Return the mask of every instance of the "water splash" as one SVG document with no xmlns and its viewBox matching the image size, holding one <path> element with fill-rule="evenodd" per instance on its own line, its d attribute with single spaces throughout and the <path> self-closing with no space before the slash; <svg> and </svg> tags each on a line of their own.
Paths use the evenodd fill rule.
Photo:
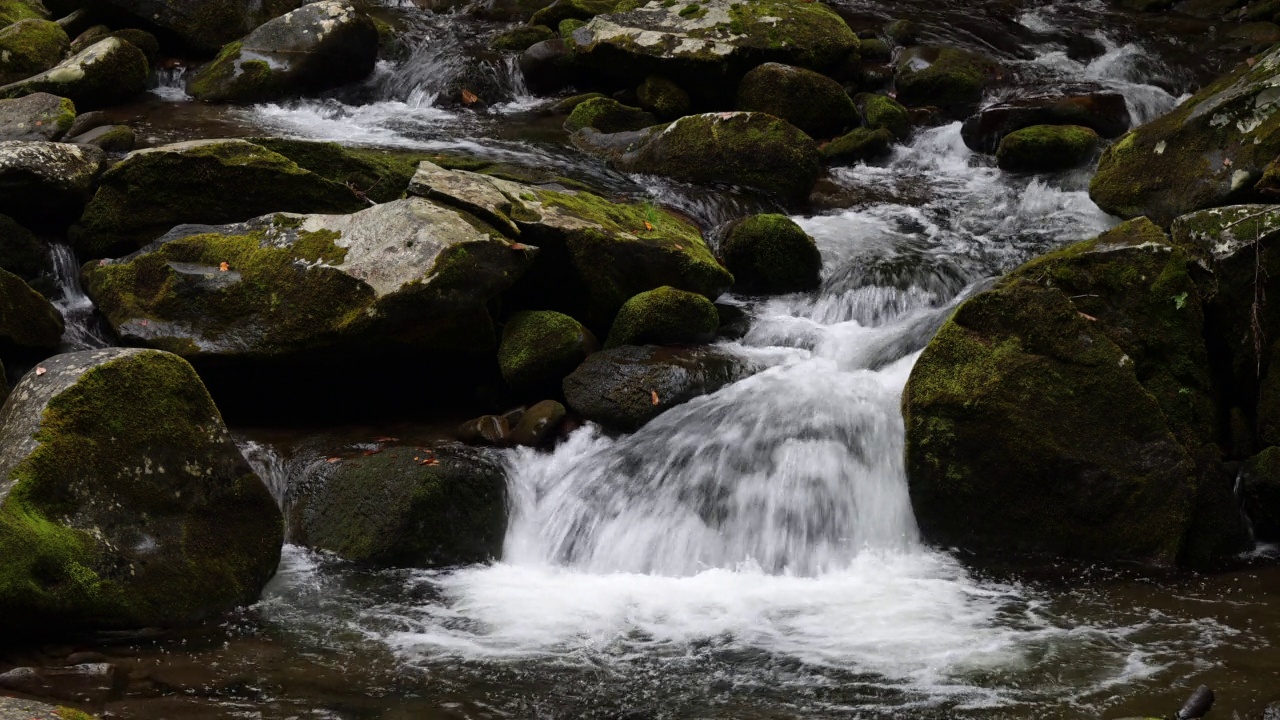
<svg viewBox="0 0 1280 720">
<path fill-rule="evenodd" d="M 80 267 L 70 246 L 64 243 L 55 242 L 48 245 L 58 289 L 58 295 L 52 302 L 63 316 L 65 327 L 61 343 L 63 350 L 70 352 L 113 346 L 114 342 L 96 314 L 95 305 L 82 288 L 80 277 Z"/>
</svg>

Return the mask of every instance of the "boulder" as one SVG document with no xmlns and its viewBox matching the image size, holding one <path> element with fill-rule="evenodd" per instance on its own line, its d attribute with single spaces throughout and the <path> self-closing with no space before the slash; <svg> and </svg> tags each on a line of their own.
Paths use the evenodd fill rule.
<svg viewBox="0 0 1280 720">
<path fill-rule="evenodd" d="M 43 92 L 67 98 L 73 101 L 78 109 L 85 110 L 124 103 L 141 93 L 147 88 L 149 69 L 144 53 L 129 43 L 116 37 L 110 37 L 96 43 L 47 71 L 26 79 L 0 86 L 0 97 L 16 97 Z"/>
<path fill-rule="evenodd" d="M 64 323 L 61 315 L 46 298 L 30 288 L 20 277 L 0 268 L 0 347 L 51 350 L 57 348 L 64 329 Z"/>
<path fill-rule="evenodd" d="M 996 104 L 982 110 L 964 121 L 961 131 L 962 137 L 969 148 L 977 152 L 994 153 L 1003 138 L 1010 133 L 1036 125 L 1075 125 L 1090 128 L 1103 138 L 1117 138 L 1130 128 L 1130 116 L 1124 96 L 1113 92 L 1095 92 L 1076 95 L 1021 98 Z"/>
<path fill-rule="evenodd" d="M 201 0 L 197 3 L 186 0 L 104 0 L 109 4 L 142 20 L 171 32 L 180 41 L 198 53 L 213 53 L 224 45 L 244 36 L 263 24 L 303 5 L 306 0 Z"/>
<path fill-rule="evenodd" d="M 438 154 L 430 153 L 395 151 L 371 148 L 345 147 L 335 142 L 321 142 L 284 138 L 254 138 L 250 141 L 281 155 L 296 163 L 302 168 L 352 189 L 358 196 L 362 196 L 375 203 L 382 203 L 400 199 L 404 194 L 421 161 L 428 157 L 443 161 Z"/>
<path fill-rule="evenodd" d="M 160 626 L 184 623 L 254 601 L 278 565 L 283 529 L 280 512 L 262 482 L 246 463 L 199 378 L 183 359 L 157 351 L 114 348 L 59 355 L 40 364 L 44 372 L 29 373 L 15 388 L 0 413 L 0 609 L 0 625 L 8 633 L 27 633 Z"/>
<path fill-rule="evenodd" d="M 511 443 L 511 426 L 510 419 L 504 416 L 496 415 L 487 415 L 474 418 L 459 425 L 456 433 L 459 440 L 470 445 L 480 445 L 496 447 L 508 447 Z"/>
<path fill-rule="evenodd" d="M 536 92 L 545 94 L 554 92 L 574 84 L 578 78 L 578 69 L 566 40 L 557 37 L 534 44 L 524 51 L 519 57 L 518 66 L 530 89 Z"/>
<path fill-rule="evenodd" d="M 60 229 L 80 213 L 90 196 L 104 159 L 102 151 L 96 148 L 49 142 L 2 141 L 0 145 L 0 189 L 0 212 L 32 227 Z"/>
<path fill-rule="evenodd" d="M 0 690 L 7 690 L 45 698 L 55 698 L 69 701 L 100 705 L 110 700 L 120 699 L 129 679 L 129 672 L 122 667 L 106 662 L 90 662 L 57 667 L 19 667 L 0 674 Z"/>
<path fill-rule="evenodd" d="M 1280 447 L 1271 446 L 1245 462 L 1240 473 L 1240 488 L 1241 502 L 1255 536 L 1260 541 L 1273 542 L 1280 539 Z"/>
<path fill-rule="evenodd" d="M 550 28 L 543 25 L 522 25 L 507 31 L 499 35 L 490 42 L 490 47 L 495 50 L 506 52 L 523 52 L 537 43 L 552 39 L 557 37 L 556 32 Z"/>
<path fill-rule="evenodd" d="M 496 337 L 485 303 L 512 285 L 533 259 L 536 249 L 511 244 L 499 233 L 429 200 L 413 198 L 375 206 L 351 215 L 270 215 L 228 226 L 183 225 L 129 257 L 87 265 L 84 275 L 86 289 L 123 342 L 164 349 L 186 356 L 249 360 L 379 346 L 414 346 L 461 353 L 493 352 Z"/>
<path fill-rule="evenodd" d="M 807 196 L 818 176 L 821 156 L 815 143 L 807 134 L 785 121 L 763 113 L 729 112 L 685 116 L 668 125 L 648 128 L 637 133 L 600 133 L 589 128 L 580 131 L 572 139 L 580 148 L 607 158 L 622 171 L 666 176 L 694 183 L 719 183 L 746 186 L 774 193 L 788 200 L 798 200 Z"/>
<path fill-rule="evenodd" d="M 569 407 L 584 418 L 612 430 L 632 432 L 667 410 L 702 395 L 709 394 L 747 375 L 750 369 L 736 356 L 711 348 L 677 348 L 653 346 L 622 346 L 593 354 L 576 370 L 564 380 L 563 389 Z"/>
<path fill-rule="evenodd" d="M 0 28 L 28 19 L 48 19 L 49 13 L 38 0 L 0 0 Z"/>
<path fill-rule="evenodd" d="M 69 49 L 72 54 L 77 54 L 97 42 L 111 35 L 111 28 L 104 24 L 97 24 L 88 28 L 76 36 L 71 40 Z"/>
<path fill-rule="evenodd" d="M 703 296 L 669 287 L 662 287 L 635 295 L 623 305 L 613 323 L 605 344 L 606 349 L 627 345 L 666 345 L 704 343 L 713 340 L 720 325 L 718 312 L 714 304 Z"/>
<path fill-rule="evenodd" d="M 379 452 L 348 457 L 339 455 L 336 462 L 315 462 L 302 482 L 290 513 L 291 539 L 305 546 L 328 551 L 354 562 L 381 567 L 436 567 L 492 561 L 500 556 L 507 522 L 505 472 L 497 459 L 457 444 L 431 448 L 411 447 L 384 447 Z"/>
<path fill-rule="evenodd" d="M 82 258 L 96 258 L 134 250 L 182 223 L 216 224 L 238 222 L 272 212 L 353 212 L 368 206 L 350 188 L 309 171 L 284 156 L 253 143 L 238 139 L 190 141 L 132 152 L 103 175 L 99 188 L 70 234 Z"/>
<path fill-rule="evenodd" d="M 11 697 L 0 696 L 0 720 L 97 720 L 96 716 L 75 709 Z"/>
<path fill-rule="evenodd" d="M 108 37 L 114 37 L 125 41 L 142 51 L 150 67 L 156 67 L 161 58 L 161 48 L 158 39 L 152 34 L 146 31 L 134 28 L 126 28 L 119 30 L 115 30 L 109 33 Z"/>
<path fill-rule="evenodd" d="M 897 61 L 896 88 L 898 101 L 909 107 L 935 106 L 954 118 L 965 118 L 982 102 L 984 88 L 999 72 L 999 65 L 990 58 L 974 52 L 952 47 L 923 46 L 910 48 L 900 53 Z"/>
<path fill-rule="evenodd" d="M 885 95 L 870 93 L 860 93 L 853 99 L 866 129 L 874 130 L 885 130 L 898 140 L 904 140 L 910 135 L 910 121 L 907 109 L 897 101 Z"/>
<path fill-rule="evenodd" d="M 558 395 L 562 381 L 590 355 L 599 349 L 599 343 L 593 334 L 574 319 L 561 313 L 550 311 L 528 311 L 514 314 L 504 326 L 498 359 L 504 381 L 519 395 L 534 396 Z"/>
<path fill-rule="evenodd" d="M 545 25 L 549 27 L 557 27 L 567 20 L 588 21 L 597 15 L 613 12 L 619 4 L 619 0 L 557 0 L 533 13 L 528 22 L 532 25 Z"/>
<path fill-rule="evenodd" d="M 689 94 L 673 81 L 658 75 L 648 75 L 635 92 L 639 106 L 663 120 L 669 121 L 688 114 L 691 104 Z"/>
<path fill-rule="evenodd" d="M 523 414 L 511 433 L 511 441 L 517 445 L 535 447 L 546 444 L 561 427 L 567 415 L 565 407 L 559 402 L 552 400 L 544 400 L 528 408 Z"/>
<path fill-rule="evenodd" d="M 1224 205 L 1249 197 L 1267 165 L 1280 154 L 1280 122 L 1275 115 L 1280 105 L 1280 50 L 1277 46 L 1251 64 L 1243 64 L 1200 91 L 1171 112 L 1133 130 L 1104 151 L 1090 186 L 1090 196 L 1103 210 L 1126 219 L 1144 215 L 1165 227 L 1177 217 L 1200 209 Z"/>
<path fill-rule="evenodd" d="M 592 98 L 575 106 L 563 125 L 566 131 L 572 133 L 585 128 L 591 128 L 603 133 L 613 133 L 638 130 L 658 124 L 657 117 L 643 110 L 625 105 L 610 98 Z"/>
<path fill-rule="evenodd" d="M 747 218 L 733 225 L 720 247 L 720 257 L 736 278 L 735 289 L 745 292 L 771 294 L 810 291 L 818 288 L 821 281 L 822 258 L 814 240 L 787 216 L 775 214 L 763 214 Z"/>
<path fill-rule="evenodd" d="M 50 275 L 53 269 L 49 252 L 45 245 L 32 233 L 7 216 L 0 215 L 0 268 L 14 274 L 28 283 L 40 277 Z"/>
<path fill-rule="evenodd" d="M 1100 144 L 1099 136 L 1090 128 L 1071 125 L 1037 125 L 1018 130 L 1008 134 L 1002 139 L 996 153 L 997 165 L 1006 171 L 1049 172 L 1068 169 L 1083 165 L 1093 158 Z"/>
<path fill-rule="evenodd" d="M 740 110 L 766 113 L 785 120 L 813 137 L 830 137 L 857 123 L 858 115 L 853 102 L 839 83 L 814 71 L 775 63 L 765 63 L 749 71 L 743 78 L 738 89 L 736 108 Z"/>
<path fill-rule="evenodd" d="M 136 136 L 133 130 L 126 125 L 108 125 L 95 128 L 83 134 L 66 138 L 66 142 L 75 144 L 95 146 L 108 153 L 126 153 L 134 149 L 136 142 Z"/>
<path fill-rule="evenodd" d="M 689 5 L 654 0 L 633 9 L 597 16 L 571 36 L 578 63 L 605 83 L 631 89 L 651 74 L 680 78 L 682 87 L 692 96 L 695 105 L 726 105 L 731 102 L 739 79 L 752 68 L 763 62 L 776 62 L 822 71 L 835 68 L 857 53 L 858 39 L 840 17 L 826 5 L 795 0 L 709 0 Z"/>
<path fill-rule="evenodd" d="M 376 27 L 368 15 L 344 0 L 323 0 L 302 7 L 264 24 L 242 39 L 227 45 L 214 60 L 192 75 L 187 84 L 188 93 L 199 100 L 245 104 L 270 101 L 303 93 L 313 93 L 361 80 L 372 71 L 377 58 L 379 40 Z"/>
<path fill-rule="evenodd" d="M 45 93 L 36 93 L 21 98 L 0 100 L 0 141 L 57 141 L 66 134 L 76 118 L 76 107 L 70 100 Z"/>
<path fill-rule="evenodd" d="M 69 39 L 58 23 L 39 19 L 27 19 L 0 29 L 0 85 L 16 82 L 48 70 L 61 62 L 69 47 Z"/>
<path fill-rule="evenodd" d="M 972 551 L 1062 556 L 1077 559 L 1203 566 L 1247 549 L 1252 543 L 1232 493 L 1233 478 L 1216 443 L 1223 418 L 1206 345 L 1206 312 L 1195 259 L 1148 220 L 1141 218 L 1023 266 L 962 305 L 923 352 L 903 393 L 907 471 L 913 506 L 922 534 L 931 542 Z"/>
<path fill-rule="evenodd" d="M 858 128 L 821 146 L 820 150 L 825 161 L 830 164 L 847 164 L 870 161 L 882 158 L 890 154 L 893 136 L 888 130 L 880 129 Z"/>
</svg>

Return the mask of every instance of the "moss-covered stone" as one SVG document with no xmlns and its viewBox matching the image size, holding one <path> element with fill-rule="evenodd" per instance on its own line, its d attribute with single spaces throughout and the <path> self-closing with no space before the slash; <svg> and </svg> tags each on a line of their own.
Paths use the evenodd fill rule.
<svg viewBox="0 0 1280 720">
<path fill-rule="evenodd" d="M 186 362 L 170 354 L 142 350 L 108 349 L 57 356 L 40 364 L 45 372 L 26 375 L 0 413 L 0 620 L 7 636 L 98 629 L 163 626 L 184 623 L 255 600 L 279 562 L 283 525 L 273 499 L 242 457 L 199 378 Z"/>
<path fill-rule="evenodd" d="M 208 57 L 224 45 L 244 36 L 269 21 L 306 4 L 306 0 L 201 0 L 195 3 L 184 0 L 106 0 L 107 4 L 114 6 L 150 24 L 163 28 L 195 54 Z"/>
<path fill-rule="evenodd" d="M 142 51 L 148 62 L 149 66 L 154 67 L 160 59 L 161 48 L 158 39 L 151 33 L 144 30 L 133 28 L 127 28 L 112 31 L 108 36 L 117 38 L 125 41 Z"/>
<path fill-rule="evenodd" d="M 886 130 L 899 140 L 905 140 L 910 135 L 910 122 L 907 109 L 894 99 L 885 95 L 870 93 L 860 93 L 853 99 L 866 128 L 873 130 Z"/>
<path fill-rule="evenodd" d="M 71 41 L 70 52 L 77 54 L 95 43 L 107 37 L 111 34 L 111 28 L 104 24 L 97 24 L 86 29 L 74 37 Z"/>
<path fill-rule="evenodd" d="M 0 215 L 0 269 L 10 272 L 29 283 L 39 277 L 51 274 L 52 266 L 48 250 L 40 240 L 32 233 L 7 216 Z"/>
<path fill-rule="evenodd" d="M 605 344 L 606 349 L 627 345 L 663 345 L 705 343 L 713 339 L 719 326 L 719 316 L 714 304 L 704 296 L 667 287 L 662 287 L 633 296 L 623 305 L 613 323 Z"/>
<path fill-rule="evenodd" d="M 402 197 L 420 162 L 433 157 L 437 163 L 452 164 L 449 159 L 426 153 L 343 146 L 334 142 L 321 142 L 283 138 L 252 138 L 250 141 L 295 162 L 301 168 L 348 187 L 375 203 L 389 202 Z"/>
<path fill-rule="evenodd" d="M 19 97 L 35 93 L 45 92 L 72 100 L 80 110 L 86 110 L 123 103 L 144 91 L 150 72 L 145 55 L 130 43 L 115 37 L 110 37 L 96 43 L 79 53 L 46 71 L 23 80 L 0 86 L 0 97 Z"/>
<path fill-rule="evenodd" d="M 722 259 L 736 279 L 734 289 L 754 293 L 784 293 L 814 290 L 819 286 L 822 263 L 821 255 L 814 241 L 793 221 L 784 215 L 764 214 L 747 218 L 734 225 L 723 242 L 720 252 Z"/>
<path fill-rule="evenodd" d="M 888 43 L 878 38 L 865 38 L 860 40 L 859 56 L 864 62 L 879 63 L 888 63 L 892 58 L 892 51 Z"/>
<path fill-rule="evenodd" d="M 936 106 L 955 118 L 967 117 L 981 102 L 983 91 L 989 81 L 998 72 L 998 65 L 990 58 L 973 52 L 952 47 L 917 47 L 901 53 L 897 61 L 896 87 L 898 100 L 907 107 Z"/>
<path fill-rule="evenodd" d="M 3 141 L 0 145 L 0 188 L 0 213 L 9 215 L 27 227 L 57 231 L 65 230 L 65 224 L 80 214 L 91 193 L 105 157 L 100 149 L 61 143 L 41 142 Z"/>
<path fill-rule="evenodd" d="M 315 462 L 313 475 L 306 478 L 303 492 L 289 514 L 294 539 L 305 546 L 325 550 L 357 563 L 386 567 L 434 567 L 485 562 L 500 557 L 506 525 L 506 482 L 500 462 L 462 446 L 443 446 L 429 449 L 417 447 L 388 447 L 375 454 L 354 453 L 336 462 Z"/>
<path fill-rule="evenodd" d="M 30 19 L 47 19 L 47 13 L 39 3 L 28 2 L 24 0 L 0 0 L 0 27 L 5 27 L 17 22 Z"/>
<path fill-rule="evenodd" d="M 1002 139 L 1011 132 L 1037 125 L 1074 125 L 1088 127 L 1104 138 L 1116 138 L 1128 131 L 1131 122 L 1126 99 L 1122 94 L 1114 92 L 1094 92 L 1057 96 L 1020 98 L 988 106 L 964 121 L 961 134 L 967 146 L 977 152 L 994 153 Z"/>
<path fill-rule="evenodd" d="M 136 144 L 136 134 L 128 125 L 106 125 L 97 127 L 79 136 L 66 138 L 66 142 L 84 145 L 91 145 L 99 148 L 106 152 L 122 154 L 133 150 Z"/>
<path fill-rule="evenodd" d="M 97 191 L 71 235 L 77 249 L 83 258 L 96 258 L 136 249 L 178 225 L 186 223 L 217 224 L 240 221 L 273 212 L 315 212 L 352 213 L 368 205 L 348 187 L 307 170 L 287 157 L 244 140 L 210 140 L 183 143 L 136 151 L 104 173 Z"/>
<path fill-rule="evenodd" d="M 504 327 L 498 358 L 504 380 L 517 393 L 526 396 L 558 396 L 561 381 L 588 356 L 599 349 L 598 341 L 592 333 L 574 319 L 561 313 L 549 311 L 527 311 L 512 315 Z"/>
<path fill-rule="evenodd" d="M 858 128 L 823 145 L 820 149 L 825 161 L 831 164 L 844 164 L 869 161 L 890 155 L 893 136 L 888 130 L 880 129 Z"/>
<path fill-rule="evenodd" d="M 1244 463 L 1240 475 L 1241 483 L 1240 487 L 1241 501 L 1257 539 L 1263 541 L 1274 541 L 1280 538 L 1280 447 L 1273 446 L 1267 448 Z"/>
<path fill-rule="evenodd" d="M 611 133 L 637 130 L 658 124 L 657 118 L 651 114 L 640 109 L 624 105 L 610 98 L 594 98 L 578 104 L 569 115 L 564 124 L 564 129 L 571 133 L 588 127 L 606 133 Z"/>
<path fill-rule="evenodd" d="M 529 25 L 540 24 L 556 29 L 563 21 L 568 20 L 588 21 L 597 15 L 613 12 L 618 6 L 618 0 L 558 0 L 534 13 L 530 18 Z"/>
<path fill-rule="evenodd" d="M 22 80 L 50 69 L 59 63 L 69 48 L 69 38 L 57 23 L 39 19 L 27 19 L 0 29 L 0 84 L 7 84 Z"/>
<path fill-rule="evenodd" d="M 36 93 L 21 98 L 0 100 L 0 141 L 16 140 L 25 141 L 58 141 L 66 135 L 77 117 L 76 109 L 71 100 L 44 93 Z"/>
<path fill-rule="evenodd" d="M 908 474 L 913 504 L 922 532 L 933 542 L 976 550 L 1060 555 L 1082 559 L 1201 565 L 1229 556 L 1249 545 L 1247 530 L 1231 496 L 1232 481 L 1215 440 L 1221 420 L 1204 337 L 1205 317 L 1201 291 L 1190 275 L 1195 260 L 1142 218 L 1026 265 L 962 305 L 921 355 L 903 395 Z"/>
<path fill-rule="evenodd" d="M 522 52 L 537 43 L 557 37 L 555 31 L 544 25 L 522 25 L 507 31 L 499 35 L 490 42 L 490 47 L 496 50 L 504 52 Z"/>
<path fill-rule="evenodd" d="M 568 41 L 571 40 L 573 32 L 580 28 L 586 26 L 586 21 L 574 18 L 569 18 L 559 22 L 557 29 L 557 34 Z"/>
<path fill-rule="evenodd" d="M 63 318 L 48 300 L 32 289 L 20 277 L 0 268 L 0 345 L 23 348 L 56 349 L 63 331 Z"/>
<path fill-rule="evenodd" d="M 579 105 L 589 100 L 599 98 L 607 98 L 604 94 L 592 92 L 574 95 L 557 102 L 548 109 L 551 114 L 559 114 L 568 115 Z"/>
<path fill-rule="evenodd" d="M 641 107 L 663 120 L 670 120 L 687 115 L 691 106 L 689 94 L 682 89 L 675 82 L 657 75 L 650 75 L 641 83 L 636 92 L 637 100 Z"/>
<path fill-rule="evenodd" d="M 73 708 L 45 704 L 14 697 L 8 697 L 0 696 L 0 719 L 7 720 L 98 720 L 96 716 Z"/>
<path fill-rule="evenodd" d="M 1067 169 L 1085 164 L 1095 155 L 1100 142 L 1098 134 L 1090 128 L 1067 125 L 1039 125 L 1029 127 L 1010 133 L 1003 138 L 997 150 L 996 156 L 999 167 L 1008 171 L 1047 172 Z"/>
<path fill-rule="evenodd" d="M 736 107 L 741 110 L 763 112 L 781 118 L 814 137 L 829 137 L 858 122 L 858 114 L 852 101 L 839 83 L 814 71 L 775 63 L 765 63 L 747 73 L 739 84 Z"/>
</svg>

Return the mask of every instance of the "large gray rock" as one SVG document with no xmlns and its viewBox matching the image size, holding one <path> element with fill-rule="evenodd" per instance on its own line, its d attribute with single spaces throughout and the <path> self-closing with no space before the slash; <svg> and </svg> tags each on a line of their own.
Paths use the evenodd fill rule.
<svg viewBox="0 0 1280 720">
<path fill-rule="evenodd" d="M 200 0 L 196 2 L 189 0 L 105 0 L 106 2 L 147 22 L 169 30 L 194 50 L 211 53 L 226 44 L 247 34 L 270 19 L 280 16 L 305 4 L 305 0 Z"/>
<path fill-rule="evenodd" d="M 0 97 L 17 97 L 34 93 L 45 92 L 70 99 L 82 110 L 120 104 L 142 93 L 146 88 L 149 75 L 148 63 L 142 51 L 120 38 L 109 37 L 94 44 L 47 71 L 26 79 L 0 86 Z"/>
<path fill-rule="evenodd" d="M 19 277 L 0 268 L 0 347 L 9 347 L 52 350 L 57 348 L 64 328 L 63 318 L 47 299 L 32 289 Z"/>
<path fill-rule="evenodd" d="M 269 493 L 241 455 L 199 378 L 183 359 L 157 351 L 115 348 L 60 355 L 45 361 L 18 384 L 0 412 L 0 627 L 9 638 L 14 634 L 167 625 L 187 622 L 255 600 L 278 564 L 283 528 L 281 515 Z"/>
<path fill-rule="evenodd" d="M 49 142 L 2 141 L 0 145 L 0 212 L 32 226 L 63 228 L 81 213 L 92 192 L 104 158 L 103 152 L 97 148 Z"/>
<path fill-rule="evenodd" d="M 70 715 L 67 708 L 18 698 L 0 696 L 0 720 L 69 720 L 69 718 L 81 718 L 81 715 Z M 96 720 L 93 716 L 83 714 L 83 720 Z"/>
<path fill-rule="evenodd" d="M 324 0 L 300 8 L 264 24 L 242 39 L 226 46 L 216 59 L 196 72 L 188 83 L 188 92 L 199 100 L 247 104 L 272 100 L 301 93 L 316 92 L 363 79 L 372 71 L 378 55 L 378 32 L 371 18 L 350 3 L 337 0 Z"/>
<path fill-rule="evenodd" d="M 0 85 L 25 79 L 54 67 L 61 61 L 69 48 L 70 42 L 64 30 L 57 23 L 40 19 L 27 19 L 0 29 Z"/>
<path fill-rule="evenodd" d="M 21 98 L 0 100 L 0 141 L 57 141 L 66 134 L 76 118 L 76 108 L 70 100 L 45 93 L 36 93 Z"/>
</svg>

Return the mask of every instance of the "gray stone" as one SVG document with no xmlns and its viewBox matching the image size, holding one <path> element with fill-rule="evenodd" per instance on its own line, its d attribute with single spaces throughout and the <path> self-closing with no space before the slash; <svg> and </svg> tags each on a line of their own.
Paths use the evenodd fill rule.
<svg viewBox="0 0 1280 720">
<path fill-rule="evenodd" d="M 143 52 L 128 42 L 114 37 L 109 37 L 96 43 L 47 71 L 26 79 L 0 87 L 0 97 L 16 97 L 39 92 L 45 92 L 71 99 L 79 109 L 90 109 L 119 104 L 136 96 L 146 89 L 150 69 Z"/>
<path fill-rule="evenodd" d="M 76 108 L 70 100 L 45 93 L 36 93 L 21 98 L 0 100 L 0 141 L 10 140 L 23 141 L 57 141 L 66 134 L 76 118 Z"/>
<path fill-rule="evenodd" d="M 49 142 L 2 141 L 0 145 L 0 186 L 6 189 L 0 196 L 0 214 L 6 214 L 22 222 L 51 227 L 65 226 L 78 217 L 89 198 L 104 158 L 103 152 L 97 148 Z"/>
</svg>

